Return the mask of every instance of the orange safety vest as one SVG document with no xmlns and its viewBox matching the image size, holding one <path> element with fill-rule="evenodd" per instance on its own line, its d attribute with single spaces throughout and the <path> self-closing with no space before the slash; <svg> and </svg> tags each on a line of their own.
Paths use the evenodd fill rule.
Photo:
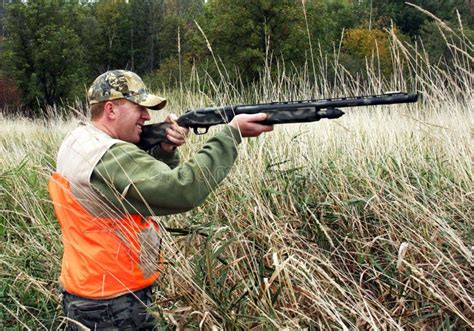
<svg viewBox="0 0 474 331">
<path fill-rule="evenodd" d="M 48 187 L 54 206 L 57 217 L 62 229 L 64 249 L 60 280 L 65 290 L 73 294 L 90 298 L 103 298 L 112 297 L 149 286 L 157 279 L 159 272 L 157 271 L 147 275 L 140 265 L 140 252 L 142 243 L 139 236 L 148 229 L 160 231 L 158 227 L 153 221 L 145 220 L 140 215 L 127 215 L 121 219 L 103 218 L 94 217 L 78 202 L 71 192 L 68 180 L 56 172 L 51 175 Z M 153 247 L 155 252 L 159 259 L 158 263 L 162 262 L 159 252 L 159 247 Z"/>
</svg>

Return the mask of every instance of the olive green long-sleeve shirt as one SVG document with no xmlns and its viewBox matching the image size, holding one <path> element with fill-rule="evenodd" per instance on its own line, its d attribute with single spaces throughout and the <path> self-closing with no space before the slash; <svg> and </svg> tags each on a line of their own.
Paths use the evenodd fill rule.
<svg viewBox="0 0 474 331">
<path fill-rule="evenodd" d="M 237 145 L 242 141 L 238 130 L 230 126 L 226 126 L 223 130 L 207 141 L 203 148 L 187 161 L 179 164 L 179 157 L 176 152 L 167 153 L 157 148 L 149 154 L 130 143 L 120 143 L 113 146 L 105 153 L 95 168 L 91 177 L 91 185 L 101 193 L 108 202 L 120 210 L 132 213 L 138 213 L 144 216 L 153 215 L 165 215 L 185 212 L 201 204 L 209 194 L 227 175 L 237 156 Z"/>
</svg>

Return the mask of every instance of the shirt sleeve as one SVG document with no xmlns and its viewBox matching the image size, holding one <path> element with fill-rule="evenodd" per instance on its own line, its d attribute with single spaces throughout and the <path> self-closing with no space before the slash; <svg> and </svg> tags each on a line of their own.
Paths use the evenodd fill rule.
<svg viewBox="0 0 474 331">
<path fill-rule="evenodd" d="M 173 168 L 162 160 L 156 159 L 132 144 L 126 143 L 113 145 L 104 155 L 94 170 L 91 179 L 92 186 L 96 189 L 115 207 L 131 213 L 138 213 L 144 216 L 173 214 L 187 211 L 201 204 L 213 189 L 223 180 L 230 170 L 237 156 L 237 146 L 241 141 L 240 132 L 231 126 L 226 126 L 223 130 L 207 141 L 203 148 L 187 161 Z"/>
<path fill-rule="evenodd" d="M 167 164 L 172 169 L 178 166 L 180 161 L 179 152 L 178 154 L 178 149 L 176 148 L 171 152 L 167 152 L 161 149 L 161 148 L 160 144 L 158 144 L 147 152 L 156 159 L 161 161 Z"/>
</svg>

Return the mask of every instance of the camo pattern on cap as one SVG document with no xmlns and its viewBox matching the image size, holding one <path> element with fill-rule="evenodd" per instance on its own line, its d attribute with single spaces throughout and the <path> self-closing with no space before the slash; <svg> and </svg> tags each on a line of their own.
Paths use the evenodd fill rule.
<svg viewBox="0 0 474 331">
<path fill-rule="evenodd" d="M 136 74 L 130 71 L 122 70 L 112 70 L 98 76 L 89 89 L 88 94 L 89 103 L 91 105 L 110 100 L 122 99 L 123 98 L 142 106 L 148 108 L 157 110 L 163 108 L 166 104 L 166 99 L 160 97 L 153 94 L 148 90 L 140 77 Z"/>
</svg>

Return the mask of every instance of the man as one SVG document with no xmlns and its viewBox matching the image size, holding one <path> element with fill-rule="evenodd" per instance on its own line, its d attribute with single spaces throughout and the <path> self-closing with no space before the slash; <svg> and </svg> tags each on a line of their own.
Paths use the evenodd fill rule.
<svg viewBox="0 0 474 331">
<path fill-rule="evenodd" d="M 88 92 L 91 109 L 91 123 L 82 124 L 67 136 L 59 150 L 57 160 L 57 170 L 52 174 L 49 184 L 49 190 L 62 231 L 64 248 L 60 281 L 63 287 L 63 306 L 70 330 L 82 325 L 94 330 L 144 330 L 154 325 L 146 309 L 151 303 L 151 287 L 159 275 L 159 268 L 161 264 L 159 226 L 147 216 L 162 215 L 185 212 L 202 203 L 208 195 L 224 178 L 237 157 L 237 146 L 243 137 L 253 137 L 272 130 L 272 126 L 257 124 L 266 118 L 266 114 L 248 115 L 238 115 L 218 133 L 207 142 L 200 151 L 189 160 L 180 164 L 176 148 L 184 143 L 187 129 L 171 126 L 166 132 L 167 141 L 154 146 L 148 153 L 137 147 L 142 127 L 150 118 L 149 109 L 158 110 L 166 106 L 166 100 L 150 93 L 146 88 L 140 77 L 130 71 L 114 70 L 105 73 L 96 78 Z M 177 116 L 171 115 L 164 120 L 171 124 Z"/>
</svg>

